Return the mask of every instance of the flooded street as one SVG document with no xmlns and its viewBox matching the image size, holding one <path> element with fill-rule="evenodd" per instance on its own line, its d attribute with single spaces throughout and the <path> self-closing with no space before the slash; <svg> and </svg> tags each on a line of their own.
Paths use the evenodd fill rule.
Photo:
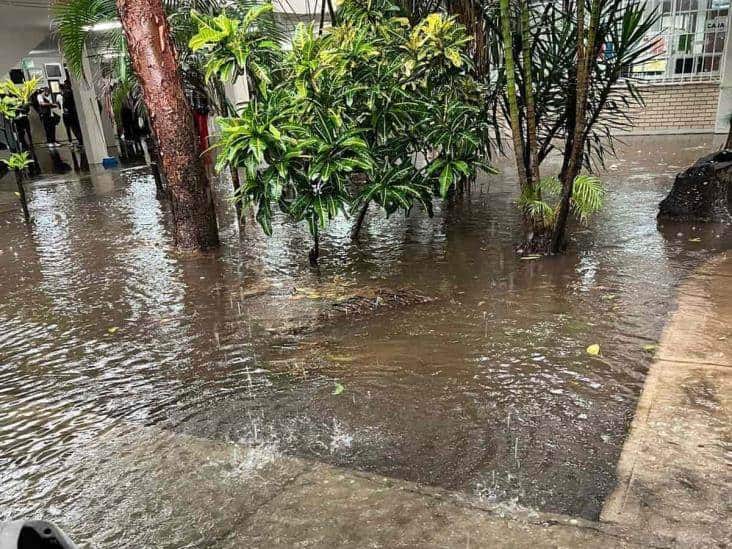
<svg viewBox="0 0 732 549">
<path fill-rule="evenodd" d="M 503 174 L 482 180 L 471 192 L 428 218 L 418 211 L 407 219 L 370 212 L 359 245 L 349 242 L 350 221 L 338 219 L 323 238 L 320 272 L 309 268 L 307 227 L 278 223 L 273 238 L 266 238 L 250 218 L 240 235 L 232 216 L 220 219 L 223 249 L 208 256 L 182 256 L 172 252 L 166 205 L 156 200 L 154 182 L 144 169 L 107 172 L 77 180 L 49 180 L 27 185 L 33 224 L 26 228 L 9 184 L 0 189 L 0 519 L 50 517 L 75 537 L 88 535 L 71 527 L 86 513 L 83 478 L 93 475 L 77 457 L 110 433 L 128 433 L 122 438 L 131 450 L 137 429 L 148 427 L 214 441 L 230 441 L 261 450 L 261 455 L 286 455 L 454 490 L 472 498 L 595 519 L 616 481 L 616 465 L 656 343 L 675 302 L 676 288 L 705 260 L 731 245 L 721 226 L 656 225 L 655 214 L 676 173 L 713 148 L 709 136 L 647 139 L 630 138 L 602 177 L 608 188 L 607 207 L 586 227 L 576 227 L 573 247 L 565 256 L 537 261 L 520 260 L 512 250 L 519 238 L 514 178 L 508 161 L 502 161 Z M 380 308 L 363 315 L 345 314 L 333 305 L 354 296 L 399 290 L 417 292 L 430 302 Z M 601 357 L 587 356 L 586 346 L 600 344 Z M 139 506 L 166 505 L 153 496 Z M 124 537 L 129 523 L 108 535 Z M 123 483 L 128 470 L 120 468 L 117 482 Z"/>
</svg>

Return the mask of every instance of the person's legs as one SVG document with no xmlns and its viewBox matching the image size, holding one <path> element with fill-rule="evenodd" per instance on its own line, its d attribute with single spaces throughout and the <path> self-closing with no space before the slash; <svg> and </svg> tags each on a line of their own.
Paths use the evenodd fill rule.
<svg viewBox="0 0 732 549">
<path fill-rule="evenodd" d="M 55 141 L 55 126 L 51 117 L 46 116 L 42 118 L 42 121 L 46 138 L 46 142 L 49 144 L 53 144 Z"/>
<path fill-rule="evenodd" d="M 56 128 L 61 119 L 58 115 L 54 113 L 51 118 L 51 130 L 52 142 L 55 143 L 57 142 L 56 137 Z"/>
<path fill-rule="evenodd" d="M 83 138 L 80 126 L 78 119 L 73 119 L 71 128 L 79 143 L 79 144 L 83 146 Z"/>
<path fill-rule="evenodd" d="M 76 138 L 80 145 L 83 145 L 83 139 L 80 126 L 78 120 L 72 115 L 64 114 L 63 118 L 64 124 L 67 130 L 69 142 L 73 141 L 72 140 L 72 134 Z"/>
<path fill-rule="evenodd" d="M 66 131 L 67 137 L 69 142 L 72 142 L 72 121 L 70 116 L 64 113 L 63 118 L 63 122 L 66 129 Z"/>
</svg>

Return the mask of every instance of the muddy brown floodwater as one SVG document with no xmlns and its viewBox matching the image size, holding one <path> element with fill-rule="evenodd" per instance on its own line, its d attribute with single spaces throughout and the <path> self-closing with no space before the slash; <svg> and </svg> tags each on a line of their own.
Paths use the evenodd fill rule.
<svg viewBox="0 0 732 549">
<path fill-rule="evenodd" d="M 75 500 L 66 457 L 120 424 L 148 425 L 207 438 L 233 441 L 276 452 L 443 487 L 486 500 L 594 518 L 614 485 L 616 464 L 652 354 L 643 348 L 656 342 L 674 304 L 676 287 L 703 261 L 731 244 L 722 226 L 656 225 L 655 212 L 677 172 L 713 147 L 709 137 L 690 138 L 631 139 L 603 175 L 609 189 L 606 209 L 588 226 L 574 229 L 575 241 L 568 255 L 539 261 L 517 260 L 511 248 L 518 237 L 513 172 L 506 162 L 504 174 L 487 179 L 452 206 L 438 209 L 434 218 L 369 215 L 359 246 L 349 243 L 349 223 L 339 219 L 323 237 L 320 273 L 308 268 L 306 228 L 279 222 L 269 240 L 250 221 L 240 235 L 232 218 L 221 217 L 224 246 L 217 254 L 199 257 L 180 256 L 172 251 L 166 206 L 155 199 L 154 183 L 142 168 L 76 179 L 39 181 L 28 187 L 33 225 L 26 229 L 9 184 L 0 188 L 0 519 L 53 514 L 54 502 Z M 373 315 L 330 314 L 332 304 L 358 294 L 374 295 L 401 287 L 430 299 L 382 309 Z M 602 356 L 590 358 L 584 349 L 597 342 Z"/>
</svg>

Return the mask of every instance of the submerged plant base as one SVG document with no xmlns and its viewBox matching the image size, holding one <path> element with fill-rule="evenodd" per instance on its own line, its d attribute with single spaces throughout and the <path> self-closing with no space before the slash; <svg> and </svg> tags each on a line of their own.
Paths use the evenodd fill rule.
<svg viewBox="0 0 732 549">
<path fill-rule="evenodd" d="M 552 237 L 551 233 L 548 232 L 544 233 L 529 233 L 522 243 L 515 246 L 516 255 L 523 257 L 538 255 L 551 255 L 551 243 Z"/>
</svg>

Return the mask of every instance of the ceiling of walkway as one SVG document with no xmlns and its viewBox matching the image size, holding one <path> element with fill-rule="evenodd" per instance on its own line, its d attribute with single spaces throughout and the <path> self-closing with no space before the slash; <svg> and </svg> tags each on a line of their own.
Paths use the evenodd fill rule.
<svg viewBox="0 0 732 549">
<path fill-rule="evenodd" d="M 6 74 L 8 70 L 15 66 L 25 55 L 48 37 L 49 33 L 49 8 L 50 0 L 0 0 L 0 76 Z"/>
<path fill-rule="evenodd" d="M 48 39 L 50 32 L 50 21 L 49 6 L 53 0 L 0 0 L 0 78 L 4 75 L 32 50 L 36 49 L 41 43 Z M 288 14 L 296 14 L 311 18 L 320 12 L 321 0 L 275 0 L 276 10 Z"/>
</svg>

